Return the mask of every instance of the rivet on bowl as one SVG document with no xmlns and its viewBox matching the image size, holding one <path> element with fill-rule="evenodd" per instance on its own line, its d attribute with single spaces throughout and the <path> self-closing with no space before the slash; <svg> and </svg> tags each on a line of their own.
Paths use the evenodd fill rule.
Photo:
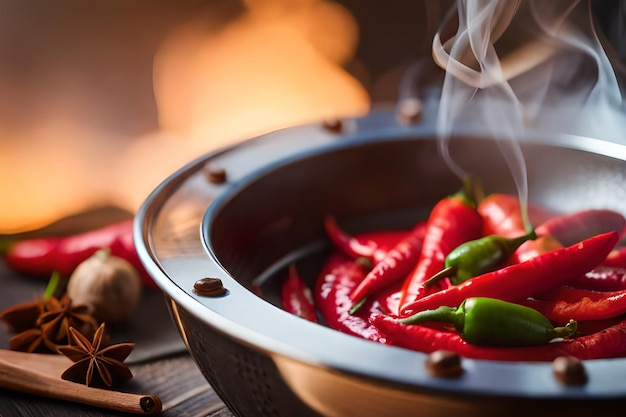
<svg viewBox="0 0 626 417">
<path fill-rule="evenodd" d="M 343 130 L 343 123 L 341 120 L 337 119 L 333 119 L 331 120 L 327 120 L 323 122 L 323 127 L 328 131 L 334 133 L 341 133 Z"/>
<path fill-rule="evenodd" d="M 397 110 L 397 118 L 401 123 L 409 125 L 414 124 L 420 121 L 422 117 L 423 106 L 421 100 L 416 98 L 409 98 L 403 100 L 399 102 Z"/>
<path fill-rule="evenodd" d="M 193 288 L 195 293 L 202 296 L 215 297 L 221 296 L 226 293 L 226 289 L 223 285 L 222 281 L 218 278 L 214 278 L 206 277 L 208 278 L 203 278 L 195 282 Z"/>
<path fill-rule="evenodd" d="M 461 358 L 457 353 L 445 350 L 438 350 L 431 353 L 425 361 L 425 366 L 427 370 L 432 376 L 450 378 L 458 377 L 463 374 L 464 370 L 463 370 Z"/>
<path fill-rule="evenodd" d="M 560 356 L 553 361 L 553 370 L 555 378 L 565 385 L 583 385 L 587 383 L 588 377 L 584 365 L 581 360 L 574 357 Z"/>
<path fill-rule="evenodd" d="M 204 171 L 208 181 L 214 184 L 221 184 L 226 182 L 227 178 L 227 174 L 225 168 L 217 167 L 209 164 L 205 167 Z"/>
</svg>

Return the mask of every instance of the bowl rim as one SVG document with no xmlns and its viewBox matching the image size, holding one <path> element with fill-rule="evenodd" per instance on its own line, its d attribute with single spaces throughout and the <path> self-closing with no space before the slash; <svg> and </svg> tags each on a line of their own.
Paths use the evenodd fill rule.
<svg viewBox="0 0 626 417">
<path fill-rule="evenodd" d="M 554 378 L 551 362 L 510 362 L 463 359 L 464 374 L 456 379 L 434 378 L 423 368 L 426 354 L 364 340 L 296 317 L 263 300 L 239 283 L 224 269 L 204 241 L 205 225 L 214 205 L 259 174 L 308 156 L 386 137 L 415 137 L 419 139 L 435 137 L 433 118 L 408 126 L 396 121 L 393 109 L 372 109 L 368 115 L 344 120 L 342 133 L 329 132 L 318 123 L 299 126 L 269 133 L 204 155 L 182 167 L 162 182 L 147 198 L 136 214 L 134 222 L 134 239 L 140 259 L 157 284 L 168 297 L 209 326 L 238 341 L 270 355 L 281 355 L 308 364 L 360 376 L 364 376 L 407 389 L 448 393 L 544 399 L 580 398 L 591 400 L 626 399 L 626 386 L 620 383 L 626 369 L 626 359 L 606 359 L 586 361 L 589 382 L 583 387 L 564 386 Z M 228 185 L 214 185 L 204 179 L 203 168 L 209 164 L 228 166 L 234 159 L 252 157 L 259 148 L 275 150 L 272 160 L 256 161 L 244 169 L 229 171 Z M 552 143 L 626 160 L 626 147 L 596 139 L 570 135 L 554 135 Z M 218 298 L 201 297 L 193 292 L 193 282 L 204 276 L 219 277 L 227 289 L 227 295 Z M 177 237 L 185 248 L 181 251 L 169 247 L 172 242 L 163 241 L 163 237 L 175 221 L 186 225 Z M 466 135 L 481 134 L 468 129 Z"/>
</svg>

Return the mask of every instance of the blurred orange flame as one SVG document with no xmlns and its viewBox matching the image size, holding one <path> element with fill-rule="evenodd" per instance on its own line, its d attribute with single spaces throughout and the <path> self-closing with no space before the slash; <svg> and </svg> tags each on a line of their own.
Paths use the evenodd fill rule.
<svg viewBox="0 0 626 417">
<path fill-rule="evenodd" d="M 367 113 L 370 102 L 365 89 L 341 67 L 355 54 L 358 38 L 358 28 L 352 16 L 338 4 L 321 0 L 275 1 L 249 0 L 245 14 L 218 29 L 209 27 L 204 21 L 189 22 L 171 32 L 155 55 L 153 72 L 154 92 L 159 122 L 158 130 L 139 137 L 124 138 L 84 125 L 61 111 L 44 123 L 28 130 L 6 131 L 0 125 L 0 135 L 11 140 L 0 139 L 0 164 L 5 174 L 0 177 L 0 194 L 4 197 L 0 209 L 0 234 L 14 233 L 40 227 L 58 218 L 98 206 L 115 205 L 134 212 L 158 183 L 189 160 L 217 147 L 279 128 L 330 118 Z"/>
</svg>

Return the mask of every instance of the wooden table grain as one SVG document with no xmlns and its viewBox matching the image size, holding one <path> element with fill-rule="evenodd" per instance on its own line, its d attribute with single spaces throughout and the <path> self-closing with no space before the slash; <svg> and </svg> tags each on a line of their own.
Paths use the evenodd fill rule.
<svg viewBox="0 0 626 417">
<path fill-rule="evenodd" d="M 163 296 L 157 291 L 144 291 L 139 309 L 128 324 L 111 330 L 111 337 L 114 342 L 132 342 L 137 344 L 129 359 L 129 365 L 134 377 L 118 389 L 125 391 L 158 395 L 163 404 L 162 417 L 234 417 L 205 379 L 186 350 L 168 314 Z M 0 389 L 0 417 L 26 417 L 55 416 L 74 417 L 121 416 L 126 414 L 74 403 L 29 395 L 5 389 Z M 0 310 L 21 301 L 26 301 L 46 284 L 14 273 L 0 260 L 0 284 L 3 289 L 0 293 Z M 1 348 L 8 348 L 7 342 L 11 334 L 2 322 L 0 332 Z M 150 316 L 151 320 L 143 319 Z"/>
</svg>

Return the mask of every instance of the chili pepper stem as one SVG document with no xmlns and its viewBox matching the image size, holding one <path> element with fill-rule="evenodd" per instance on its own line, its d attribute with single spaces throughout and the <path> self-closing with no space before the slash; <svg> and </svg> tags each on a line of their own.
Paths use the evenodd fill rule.
<svg viewBox="0 0 626 417">
<path fill-rule="evenodd" d="M 11 242 L 7 241 L 0 241 L 0 256 L 2 256 L 6 255 L 9 251 L 10 245 L 11 247 Z"/>
<path fill-rule="evenodd" d="M 573 320 L 569 320 L 569 322 L 564 326 L 560 327 L 556 327 L 551 331 L 553 339 L 560 338 L 568 339 L 574 337 L 577 332 L 577 321 Z"/>
<path fill-rule="evenodd" d="M 360 256 L 353 261 L 363 268 L 367 270 L 373 269 L 372 268 L 372 261 L 362 256 Z M 363 297 L 358 301 L 354 304 L 350 310 L 350 314 L 352 314 L 356 313 L 367 300 L 367 297 Z"/>
<path fill-rule="evenodd" d="M 516 238 L 512 238 L 510 242 L 511 246 L 512 247 L 517 248 L 523 244 L 525 242 L 529 240 L 533 240 L 537 239 L 537 235 L 535 230 L 536 229 L 532 228 L 531 229 L 527 231 L 527 233 Z"/>
<path fill-rule="evenodd" d="M 367 297 L 364 297 L 359 301 L 349 310 L 349 314 L 354 315 L 364 304 L 367 300 Z"/>
<path fill-rule="evenodd" d="M 371 270 L 372 268 L 372 264 L 371 260 L 365 257 L 359 257 L 355 259 L 355 263 L 359 265 L 366 270 Z M 355 303 L 349 311 L 349 314 L 353 315 L 354 314 L 363 306 L 367 299 L 367 297 L 363 297 Z"/>
<path fill-rule="evenodd" d="M 371 260 L 365 257 L 359 257 L 355 259 L 355 262 L 367 270 L 371 270 L 373 266 Z"/>
<path fill-rule="evenodd" d="M 435 309 L 420 311 L 408 317 L 399 320 L 401 324 L 411 325 L 434 321 L 451 323 L 458 329 L 462 329 L 464 324 L 464 313 L 455 307 L 441 306 Z"/>
<path fill-rule="evenodd" d="M 475 208 L 476 206 L 476 199 L 475 195 L 476 183 L 478 183 L 478 178 L 475 176 L 470 174 L 463 179 L 463 185 L 461 189 L 454 195 L 461 199 L 468 207 Z"/>
<path fill-rule="evenodd" d="M 479 176 L 475 174 L 469 174 L 469 180 L 471 188 L 471 192 L 474 200 L 477 205 L 485 199 L 484 187 L 483 189 L 482 181 Z"/>
<path fill-rule="evenodd" d="M 57 270 L 53 271 L 44 292 L 44 299 L 47 300 L 51 297 L 55 295 L 59 286 L 61 276 Z"/>
<path fill-rule="evenodd" d="M 428 287 L 442 280 L 443 279 L 453 276 L 456 272 L 457 268 L 455 266 L 451 266 L 443 269 L 434 275 L 430 278 L 426 280 L 423 284 L 424 287 Z"/>
</svg>

